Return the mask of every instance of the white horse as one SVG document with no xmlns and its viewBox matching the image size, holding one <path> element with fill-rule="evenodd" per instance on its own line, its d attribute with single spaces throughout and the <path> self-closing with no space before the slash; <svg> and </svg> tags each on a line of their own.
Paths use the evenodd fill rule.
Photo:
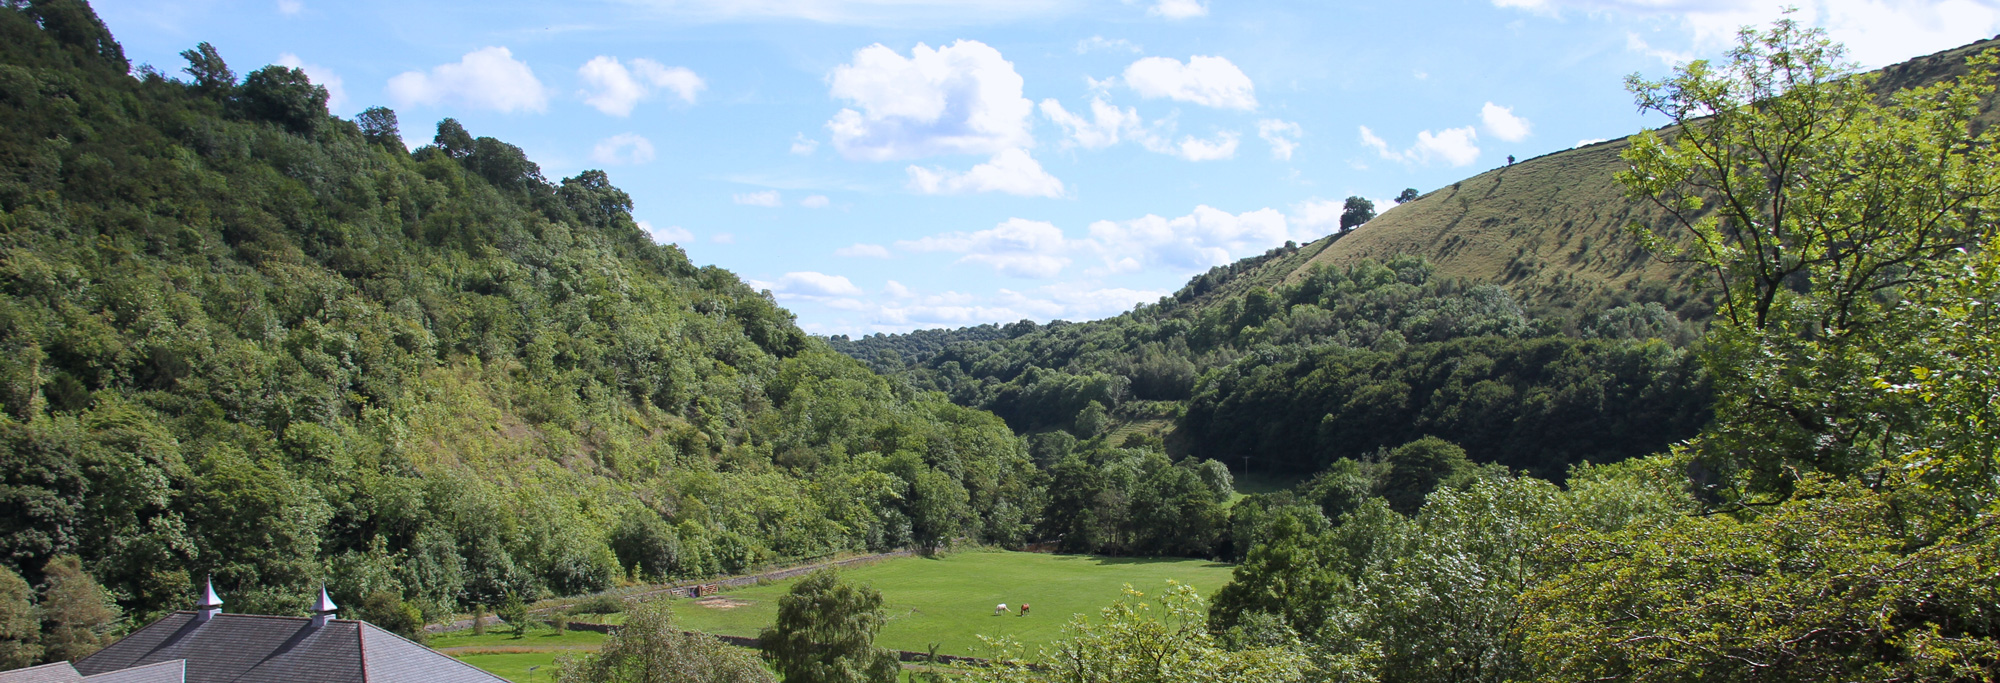
<svg viewBox="0 0 2000 683">
<path fill-rule="evenodd" d="M 1008 608 L 1005 603 L 1001 603 L 996 606 L 995 611 L 995 616 L 999 615 L 1004 614 L 1008 612 Z"/>
</svg>

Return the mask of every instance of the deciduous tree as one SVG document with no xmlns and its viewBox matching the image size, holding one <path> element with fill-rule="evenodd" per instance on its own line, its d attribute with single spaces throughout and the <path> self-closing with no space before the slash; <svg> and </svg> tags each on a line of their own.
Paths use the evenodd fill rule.
<svg viewBox="0 0 2000 683">
<path fill-rule="evenodd" d="M 970 679 L 998 683 L 1193 683 L 1215 681 L 1242 683 L 1282 683 L 1311 680 L 1308 658 L 1295 649 L 1281 645 L 1232 650 L 1222 648 L 1207 628 L 1202 597 L 1191 587 L 1173 582 L 1153 600 L 1127 585 L 1121 598 L 1099 612 L 1096 621 L 1079 614 L 1065 626 L 1062 638 L 1039 652 L 1040 669 L 1029 669 L 1019 658 L 1018 646 L 1007 640 L 990 641 L 1001 656 L 995 666 L 974 671 Z"/>
<path fill-rule="evenodd" d="M 560 683 L 768 683 L 774 679 L 752 654 L 723 643 L 710 635 L 683 631 L 674 624 L 670 607 L 663 601 L 643 604 L 627 611 L 622 627 L 613 631 L 597 653 L 559 660 L 556 681 Z"/>
<path fill-rule="evenodd" d="M 1847 477 L 1871 468 L 1885 456 L 1882 446 L 1910 424 L 1912 403 L 1875 387 L 1875 378 L 1905 376 L 1919 350 L 1903 321 L 1914 313 L 1905 296 L 1964 264 L 1960 254 L 1981 244 L 1992 228 L 1991 213 L 2000 184 L 2000 134 L 1970 126 L 1992 88 L 1994 56 L 1975 57 L 1964 76 L 1882 97 L 1875 92 L 1876 75 L 1855 73 L 1839 45 L 1786 17 L 1767 31 L 1747 30 L 1721 64 L 1696 59 L 1665 80 L 1627 79 L 1642 109 L 1663 114 L 1674 126 L 1634 136 L 1620 180 L 1637 196 L 1648 198 L 1672 217 L 1672 232 L 1634 227 L 1655 253 L 1699 267 L 1719 289 L 1718 318 L 1708 346 L 1719 397 L 1717 422 L 1695 450 L 1703 465 L 1720 471 L 1718 495 L 1783 494 L 1799 472 L 1820 471 Z"/>
<path fill-rule="evenodd" d="M 1364 224 L 1373 219 L 1376 214 L 1374 205 L 1372 201 L 1359 196 L 1350 196 L 1345 201 L 1340 220 L 1340 229 L 1344 232 Z"/>
<path fill-rule="evenodd" d="M 119 614 L 99 585 L 83 568 L 78 558 L 72 554 L 54 557 L 44 568 L 40 601 L 45 661 L 76 660 L 95 652 L 103 646 Z"/>
<path fill-rule="evenodd" d="M 900 670 L 895 655 L 874 645 L 874 639 L 885 621 L 880 594 L 870 586 L 847 583 L 834 570 L 826 569 L 809 574 L 780 599 L 775 624 L 763 630 L 759 639 L 761 649 L 786 683 L 892 683 Z"/>
<path fill-rule="evenodd" d="M 194 48 L 179 54 L 190 64 L 182 70 L 194 79 L 193 85 L 200 90 L 211 92 L 226 92 L 236 85 L 236 76 L 216 50 L 210 43 L 203 41 Z"/>
<path fill-rule="evenodd" d="M 0 565 L 0 672 L 30 666 L 38 661 L 43 650 L 40 634 L 40 623 L 34 603 L 34 592 L 27 582 L 10 569 Z"/>
</svg>

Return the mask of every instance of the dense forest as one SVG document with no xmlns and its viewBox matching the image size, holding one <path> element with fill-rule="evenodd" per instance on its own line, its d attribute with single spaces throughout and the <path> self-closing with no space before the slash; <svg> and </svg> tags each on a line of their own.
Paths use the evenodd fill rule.
<svg viewBox="0 0 2000 683">
<path fill-rule="evenodd" d="M 236 612 L 298 614 L 322 580 L 342 605 L 387 592 L 433 618 L 466 608 L 597 590 L 630 578 L 701 576 L 846 551 L 936 546 L 959 539 L 1012 546 L 1028 539 L 1044 489 L 1023 443 L 995 417 L 883 378 L 799 331 L 788 313 L 726 271 L 693 266 L 678 247 L 654 245 L 630 218 L 631 200 L 598 171 L 550 180 L 515 146 L 440 121 L 433 142 L 408 152 L 393 111 L 374 109 L 349 122 L 326 115 L 325 92 L 297 70 L 269 65 L 239 79 L 213 46 L 195 46 L 181 77 L 130 63 L 87 5 L 73 0 L 50 0 L 0 8 L 0 465 L 0 565 L 42 586 L 46 569 L 75 556 L 133 623 L 188 605 L 208 576 Z"/>
<path fill-rule="evenodd" d="M 1707 419 L 1708 388 L 1703 370 L 1688 349 L 1701 330 L 1652 300 L 1569 316 L 1531 316 L 1506 288 L 1439 277 L 1422 257 L 1406 256 L 1337 268 L 1323 265 L 1278 286 L 1223 287 L 1297 246 L 1199 275 L 1177 295 L 1103 321 L 1040 325 L 1027 321 L 1006 325 L 831 340 L 835 348 L 967 406 L 990 410 L 1027 435 L 1063 430 L 1085 441 L 1129 424 L 1152 424 L 1175 453 L 1271 472 L 1308 476 L 1341 459 L 1364 459 L 1429 435 L 1464 445 L 1472 458 L 1558 479 L 1573 463 L 1614 461 L 1655 452 L 1692 435 Z"/>
</svg>

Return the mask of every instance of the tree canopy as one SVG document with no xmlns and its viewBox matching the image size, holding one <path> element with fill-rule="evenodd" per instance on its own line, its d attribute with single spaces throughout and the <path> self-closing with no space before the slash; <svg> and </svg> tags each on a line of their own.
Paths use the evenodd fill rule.
<svg viewBox="0 0 2000 683">
<path fill-rule="evenodd" d="M 895 654 L 874 645 L 874 639 L 885 621 L 880 593 L 869 585 L 858 585 L 845 581 L 831 568 L 809 574 L 780 599 L 776 622 L 760 634 L 759 643 L 767 658 L 786 683 L 894 683 L 901 668 Z"/>
</svg>

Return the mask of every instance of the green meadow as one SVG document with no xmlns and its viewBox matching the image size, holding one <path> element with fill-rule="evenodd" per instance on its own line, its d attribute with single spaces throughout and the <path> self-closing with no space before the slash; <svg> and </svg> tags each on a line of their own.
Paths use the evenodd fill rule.
<svg viewBox="0 0 2000 683">
<path fill-rule="evenodd" d="M 1124 584 L 1150 594 L 1165 588 L 1168 579 L 1190 584 L 1207 597 L 1228 581 L 1232 566 L 1199 560 L 1130 558 L 993 551 L 966 551 L 935 558 L 898 558 L 844 570 L 851 581 L 869 584 L 882 593 L 889 621 L 876 642 L 886 648 L 924 652 L 934 642 L 943 654 L 981 656 L 988 655 L 977 636 L 1011 636 L 1025 645 L 1032 656 L 1036 646 L 1053 642 L 1073 614 L 1094 614 L 1117 599 Z M 720 634 L 753 636 L 774 621 L 778 599 L 787 593 L 795 579 L 722 592 L 721 596 L 742 605 L 726 608 L 704 606 L 687 599 L 675 600 L 675 617 L 685 628 Z M 1001 602 L 1010 606 L 1008 615 L 994 616 L 994 607 Z M 1025 602 L 1032 606 L 1029 616 L 1019 616 L 1018 606 Z"/>
<path fill-rule="evenodd" d="M 1056 639 L 1073 614 L 1094 614 L 1118 598 L 1124 584 L 1153 595 L 1173 580 L 1192 585 L 1207 597 L 1229 580 L 1232 566 L 1202 560 L 1127 558 L 979 550 L 955 553 L 936 558 L 904 557 L 843 569 L 848 580 L 869 584 L 882 593 L 889 622 L 876 641 L 887 648 L 923 652 L 936 643 L 940 654 L 988 656 L 978 636 L 1009 636 L 1026 646 L 1028 655 Z M 573 631 L 560 634 L 544 626 L 516 639 L 503 627 L 478 637 L 466 632 L 435 637 L 428 644 L 437 649 L 466 648 L 452 655 L 517 683 L 552 680 L 552 662 L 565 650 L 594 650 L 605 638 L 601 634 Z M 675 618 L 684 629 L 752 637 L 774 622 L 779 600 L 797 580 L 793 579 L 719 592 L 720 600 L 674 599 Z M 1006 615 L 995 616 L 994 605 L 1005 602 L 1010 608 Z M 1017 609 L 1024 601 L 1032 606 L 1029 616 L 1021 616 Z M 620 615 L 577 618 L 616 622 Z"/>
</svg>

